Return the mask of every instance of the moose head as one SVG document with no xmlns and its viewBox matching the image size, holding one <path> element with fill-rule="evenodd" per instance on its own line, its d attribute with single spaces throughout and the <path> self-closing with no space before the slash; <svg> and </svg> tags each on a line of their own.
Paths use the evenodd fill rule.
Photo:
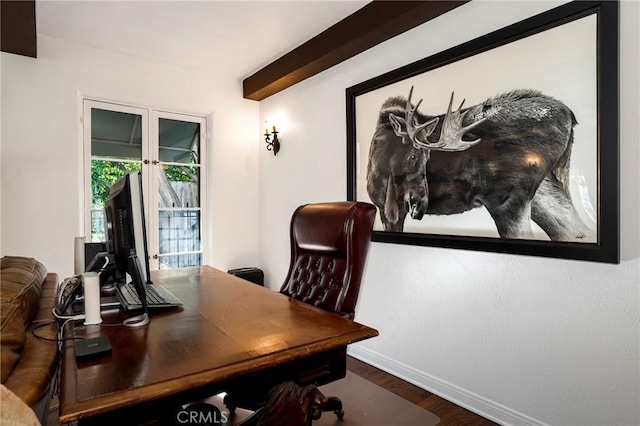
<svg viewBox="0 0 640 426">
<path fill-rule="evenodd" d="M 452 92 L 447 112 L 444 116 L 438 140 L 431 143 L 428 138 L 435 130 L 439 121 L 439 117 L 433 117 L 423 123 L 419 123 L 419 118 L 424 117 L 418 110 L 422 100 L 421 98 L 414 107 L 411 102 L 413 87 L 412 86 L 405 104 L 404 116 L 392 113 L 388 114 L 389 122 L 395 134 L 401 138 L 403 147 L 396 146 L 395 153 L 404 159 L 404 176 L 419 176 L 419 179 L 401 181 L 397 179 L 393 183 L 390 179 L 388 185 L 397 184 L 400 188 L 400 192 L 403 196 L 403 201 L 406 205 L 406 210 L 412 218 L 420 220 L 428 209 L 429 195 L 426 168 L 432 150 L 454 152 L 463 151 L 479 143 L 481 140 L 466 141 L 462 139 L 465 133 L 483 123 L 487 118 L 481 119 L 463 127 L 463 121 L 468 111 L 461 112 L 465 101 L 464 99 L 456 111 L 452 111 L 454 93 Z M 393 202 L 388 196 L 387 202 Z M 396 162 L 398 158 L 389 160 Z M 386 203 L 386 207 L 394 208 Z"/>
</svg>

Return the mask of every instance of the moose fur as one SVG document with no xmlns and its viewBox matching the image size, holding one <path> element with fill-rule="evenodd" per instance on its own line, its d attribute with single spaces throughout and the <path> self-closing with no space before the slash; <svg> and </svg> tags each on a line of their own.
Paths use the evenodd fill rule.
<svg viewBox="0 0 640 426">
<path fill-rule="evenodd" d="M 576 119 L 572 111 L 560 101 L 534 90 L 514 90 L 460 111 L 464 135 L 464 140 L 480 140 L 453 152 L 442 151 L 435 142 L 448 118 L 445 114 L 433 116 L 420 113 L 410 100 L 403 97 L 388 98 L 381 107 L 375 133 L 370 147 L 367 174 L 367 191 L 372 201 L 378 208 L 385 231 L 402 232 L 407 213 L 414 219 L 422 219 L 423 215 L 454 215 L 484 206 L 493 219 L 501 238 L 528 238 L 531 234 L 530 219 L 538 224 L 553 241 L 574 241 L 593 236 L 593 231 L 586 226 L 575 209 L 569 193 L 568 182 L 571 155 Z M 407 119 L 422 123 L 433 121 L 420 136 L 426 144 L 408 140 L 400 134 L 407 134 L 399 126 Z M 410 116 L 409 108 L 416 112 Z"/>
</svg>

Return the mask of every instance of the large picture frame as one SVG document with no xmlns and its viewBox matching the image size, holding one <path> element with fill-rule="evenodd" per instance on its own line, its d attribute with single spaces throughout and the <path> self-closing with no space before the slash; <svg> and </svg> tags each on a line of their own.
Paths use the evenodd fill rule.
<svg viewBox="0 0 640 426">
<path fill-rule="evenodd" d="M 618 1 L 574 1 L 348 88 L 346 92 L 347 128 L 347 199 L 374 203 L 378 209 L 372 241 L 453 248 L 615 263 L 619 263 L 619 226 Z"/>
</svg>

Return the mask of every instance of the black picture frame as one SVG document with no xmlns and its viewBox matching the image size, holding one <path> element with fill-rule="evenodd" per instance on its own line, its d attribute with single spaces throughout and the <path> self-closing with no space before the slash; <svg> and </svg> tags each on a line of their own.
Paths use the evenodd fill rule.
<svg viewBox="0 0 640 426">
<path fill-rule="evenodd" d="M 346 89 L 347 147 L 347 200 L 374 202 L 366 191 L 368 178 L 369 151 L 379 115 L 364 111 L 375 110 L 381 113 L 381 102 L 371 107 L 376 96 L 388 99 L 387 93 L 395 87 L 405 87 L 392 94 L 406 99 L 409 85 L 417 90 L 411 103 L 414 109 L 417 101 L 424 98 L 436 86 L 417 82 L 426 81 L 440 71 L 452 75 L 449 93 L 456 89 L 455 73 L 446 72 L 452 64 L 459 67 L 451 69 L 464 74 L 466 61 L 492 57 L 517 43 L 532 43 L 539 34 L 544 37 L 585 24 L 585 28 L 593 28 L 594 39 L 576 36 L 594 51 L 592 66 L 580 68 L 591 75 L 584 81 L 594 80 L 592 102 L 594 111 L 577 118 L 579 125 L 584 122 L 591 126 L 589 155 L 584 156 L 586 163 L 593 164 L 592 189 L 595 200 L 591 207 L 596 219 L 593 225 L 594 236 L 591 241 L 550 239 L 476 235 L 472 232 L 442 232 L 385 229 L 377 222 L 371 241 L 549 257 L 611 263 L 620 262 L 619 243 L 619 55 L 618 49 L 619 1 L 574 1 L 368 80 Z M 574 83 L 574 75 L 560 73 L 558 84 L 566 90 Z M 544 43 L 550 54 L 563 54 L 552 50 L 563 48 L 552 43 Z M 393 179 L 387 178 L 384 185 L 399 181 L 404 177 L 394 174 Z M 409 219 L 412 223 L 424 222 L 435 216 L 428 213 L 420 221 Z M 463 90 L 455 93 L 457 100 L 467 96 Z M 473 78 L 480 78 L 491 91 L 491 81 L 486 81 L 474 74 Z M 439 111 L 427 111 L 432 114 L 445 114 L 446 107 Z M 363 125 L 372 126 L 374 130 L 362 131 Z M 428 110 L 429 106 L 420 103 L 419 110 Z M 385 129 L 394 129 L 389 123 L 384 122 Z M 387 161 L 382 155 L 374 161 Z M 503 53 L 501 57 L 507 62 L 510 58 Z M 577 132 L 573 149 L 579 142 Z M 463 216 L 456 213 L 447 219 Z M 455 100 L 454 111 L 460 101 Z M 376 219 L 380 220 L 380 206 Z"/>
</svg>

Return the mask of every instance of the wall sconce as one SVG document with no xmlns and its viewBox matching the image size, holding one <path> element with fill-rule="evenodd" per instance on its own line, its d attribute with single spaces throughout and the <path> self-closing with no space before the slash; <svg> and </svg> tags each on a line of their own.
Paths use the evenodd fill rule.
<svg viewBox="0 0 640 426">
<path fill-rule="evenodd" d="M 267 150 L 273 151 L 275 157 L 280 149 L 280 143 L 278 137 L 278 133 L 274 124 L 272 127 L 272 132 L 269 132 L 268 126 L 265 130 L 265 141 L 267 145 Z"/>
</svg>

